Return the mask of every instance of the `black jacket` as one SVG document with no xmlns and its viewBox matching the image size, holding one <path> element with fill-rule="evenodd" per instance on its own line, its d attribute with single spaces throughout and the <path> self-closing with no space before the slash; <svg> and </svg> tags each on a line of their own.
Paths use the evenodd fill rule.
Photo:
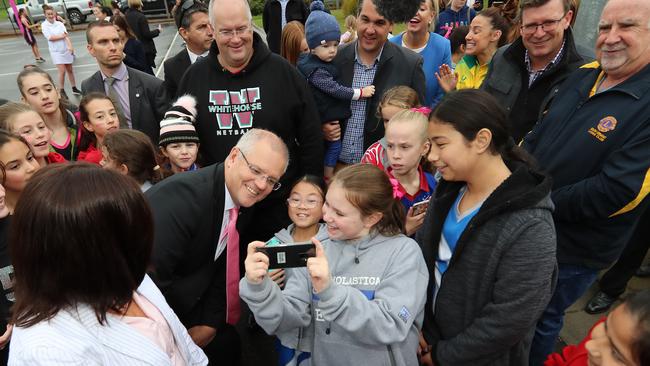
<svg viewBox="0 0 650 366">
<path fill-rule="evenodd" d="M 153 76 L 131 68 L 127 67 L 129 78 L 128 82 L 129 94 L 129 100 L 132 128 L 143 132 L 149 136 L 156 146 L 159 138 L 159 123 L 162 118 L 169 107 L 168 98 L 164 88 L 162 88 L 162 80 Z M 104 83 L 102 78 L 101 71 L 97 72 L 82 82 L 81 89 L 84 95 L 91 92 L 96 92 L 105 93 Z"/>
<path fill-rule="evenodd" d="M 124 51 L 123 51 L 126 56 L 123 61 L 126 65 L 130 67 L 149 74 L 154 75 L 152 67 L 148 64 L 147 60 L 142 43 L 136 39 L 128 39 L 124 47 Z"/>
<path fill-rule="evenodd" d="M 529 77 L 525 61 L 525 54 L 526 50 L 520 37 L 512 44 L 501 47 L 494 56 L 490 64 L 489 71 L 480 88 L 495 96 L 508 113 L 511 134 L 516 142 L 520 141 L 532 128 L 539 118 L 541 110 L 557 93 L 562 82 L 576 69 L 593 59 L 592 52 L 576 45 L 570 27 L 566 32 L 563 55 L 557 64 L 540 76 L 529 88 L 528 83 Z"/>
<path fill-rule="evenodd" d="M 420 100 L 424 101 L 425 91 L 425 78 L 422 66 L 423 58 L 415 52 L 386 41 L 384 45 L 372 85 L 375 85 L 375 94 L 367 100 L 364 141 L 363 140 L 364 151 L 372 144 L 384 137 L 384 127 L 377 115 L 377 108 L 385 91 L 395 86 L 404 85 L 413 88 L 418 94 Z M 339 82 L 342 85 L 351 87 L 354 75 L 355 51 L 358 40 L 341 48 L 332 63 L 341 71 Z M 341 122 L 341 131 L 345 132 L 347 120 Z"/>
<path fill-rule="evenodd" d="M 332 121 L 337 121 L 347 119 L 351 116 L 350 103 L 351 99 L 339 99 L 324 92 L 310 83 L 309 83 L 315 103 L 318 109 L 321 123 Z M 300 56 L 297 65 L 298 70 L 309 80 L 310 76 L 319 69 L 324 69 L 331 75 L 334 80 L 338 79 L 339 72 L 336 66 L 331 63 L 324 62 L 316 56 L 312 54 L 305 54 Z"/>
<path fill-rule="evenodd" d="M 237 74 L 232 74 L 220 65 L 217 59 L 218 49 L 214 41 L 208 56 L 193 63 L 181 80 L 177 94 L 192 94 L 197 100 L 197 117 L 195 125 L 201 142 L 200 151 L 205 165 L 223 161 L 242 134 L 251 128 L 262 128 L 274 132 L 288 145 L 290 156 L 289 166 L 281 181 L 283 186 L 280 190 L 272 192 L 270 196 L 258 205 L 260 211 L 268 210 L 260 217 L 255 232 L 241 234 L 242 240 L 248 240 L 247 235 L 255 235 L 254 239 L 267 240 L 275 233 L 289 224 L 285 202 L 288 193 L 287 189 L 294 180 L 305 174 L 323 175 L 323 140 L 318 113 L 306 81 L 295 68 L 278 55 L 271 53 L 259 35 L 255 32 L 253 40 L 254 53 L 248 65 Z"/>
<path fill-rule="evenodd" d="M 262 21 L 263 21 L 263 27 L 266 34 L 267 43 L 270 50 L 276 54 L 280 54 L 282 26 L 281 21 L 282 17 L 281 10 L 281 5 L 278 0 L 267 0 L 264 6 Z M 304 25 L 309 14 L 309 10 L 303 0 L 289 0 L 286 6 L 286 22 L 294 21 L 298 21 Z"/>
<path fill-rule="evenodd" d="M 157 52 L 153 39 L 161 33 L 158 29 L 150 30 L 148 21 L 145 16 L 140 10 L 129 8 L 125 14 L 126 20 L 137 38 L 143 45 L 146 53 L 155 55 Z"/>
<path fill-rule="evenodd" d="M 416 238 L 422 249 L 429 271 L 429 282 L 423 329 L 424 338 L 432 347 L 435 364 L 442 366 L 498 365 L 519 366 L 528 364 L 528 357 L 536 323 L 551 297 L 556 279 L 557 267 L 555 259 L 555 232 L 551 215 L 553 207 L 549 196 L 551 185 L 550 179 L 532 171 L 522 163 L 509 163 L 512 174 L 486 200 L 461 235 L 446 271 L 442 276 L 435 307 L 433 303 L 433 292 L 435 285 L 435 269 L 443 225 L 464 183 L 440 180 L 423 224 Z"/>
<path fill-rule="evenodd" d="M 226 305 L 225 288 L 226 264 L 226 251 L 214 260 L 221 230 L 225 200 L 224 164 L 216 164 L 198 170 L 174 175 L 155 185 L 145 193 L 152 209 L 155 225 L 154 248 L 152 258 L 152 277 L 171 307 L 186 327 L 197 325 L 208 325 L 218 329 L 225 324 Z M 237 228 L 240 233 L 245 232 L 250 209 L 241 208 L 237 222 Z M 242 264 L 245 257 L 246 242 L 240 241 L 240 257 Z"/>
<path fill-rule="evenodd" d="M 182 77 L 187 69 L 191 66 L 191 61 L 187 49 L 185 47 L 173 57 L 164 62 L 164 85 L 167 91 L 169 98 L 173 100 L 178 97 L 176 93 Z"/>
<path fill-rule="evenodd" d="M 556 208 L 554 216 L 558 239 L 557 257 L 559 263 L 582 266 L 600 270 L 608 267 L 617 259 L 633 232 L 633 228 L 644 209 L 650 202 L 648 195 L 650 189 L 650 64 L 622 83 L 590 97 L 590 91 L 603 71 L 596 61 L 579 69 L 566 80 L 544 117 L 524 139 L 523 147 L 532 154 L 554 180 L 552 198 Z"/>
</svg>

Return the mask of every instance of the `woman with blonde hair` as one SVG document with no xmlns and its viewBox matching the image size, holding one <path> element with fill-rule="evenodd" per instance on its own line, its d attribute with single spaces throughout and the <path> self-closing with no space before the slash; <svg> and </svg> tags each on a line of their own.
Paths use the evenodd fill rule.
<svg viewBox="0 0 650 366">
<path fill-rule="evenodd" d="M 304 25 L 297 21 L 291 21 L 283 28 L 281 36 L 281 44 L 280 55 L 288 61 L 294 66 L 296 66 L 298 58 L 301 54 L 309 52 L 309 50 L 305 37 Z"/>
</svg>

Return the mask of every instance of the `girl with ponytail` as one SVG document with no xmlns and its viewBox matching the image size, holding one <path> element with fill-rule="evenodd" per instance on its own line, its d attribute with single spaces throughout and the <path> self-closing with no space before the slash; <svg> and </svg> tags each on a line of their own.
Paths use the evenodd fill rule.
<svg viewBox="0 0 650 366">
<path fill-rule="evenodd" d="M 432 146 L 427 158 L 436 168 L 441 177 L 421 228 L 416 236 L 425 257 L 430 279 L 427 291 L 423 335 L 420 343 L 421 362 L 425 365 L 469 365 L 481 360 L 487 365 L 526 365 L 536 323 L 550 299 L 556 279 L 555 231 L 551 214 L 553 207 L 550 196 L 551 180 L 536 170 L 527 154 L 513 143 L 506 124 L 506 114 L 494 97 L 480 90 L 469 89 L 448 93 L 433 111 L 429 117 L 428 136 Z"/>
<path fill-rule="evenodd" d="M 377 167 L 367 164 L 357 164 L 342 169 L 334 176 L 326 194 L 322 212 L 329 237 L 321 242 L 313 237 L 315 256 L 308 259 L 305 268 L 296 268 L 288 278 L 283 290 L 269 278 L 267 256 L 256 250 L 266 244 L 262 242 L 252 242 L 248 248 L 248 255 L 245 261 L 246 275 L 240 282 L 240 296 L 250 307 L 258 324 L 270 335 L 306 327 L 305 335 L 301 340 L 311 354 L 311 365 L 380 365 L 392 360 L 392 364 L 402 366 L 419 365 L 415 352 L 423 315 L 428 275 L 421 251 L 413 240 L 404 235 L 404 211 L 386 174 Z"/>
</svg>

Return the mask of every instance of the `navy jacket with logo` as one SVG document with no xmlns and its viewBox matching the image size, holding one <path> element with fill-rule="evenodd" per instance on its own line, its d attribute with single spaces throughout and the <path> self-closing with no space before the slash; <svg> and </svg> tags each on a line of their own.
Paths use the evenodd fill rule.
<svg viewBox="0 0 650 366">
<path fill-rule="evenodd" d="M 557 254 L 559 263 L 579 265 L 595 269 L 604 269 L 617 259 L 633 231 L 633 226 L 650 200 L 647 196 L 650 190 L 650 64 L 621 84 L 589 97 L 598 79 L 602 77 L 602 70 L 596 61 L 579 68 L 565 82 L 543 118 L 525 138 L 523 145 L 553 178 L 552 199 L 556 207 L 553 215 L 557 231 Z"/>
</svg>

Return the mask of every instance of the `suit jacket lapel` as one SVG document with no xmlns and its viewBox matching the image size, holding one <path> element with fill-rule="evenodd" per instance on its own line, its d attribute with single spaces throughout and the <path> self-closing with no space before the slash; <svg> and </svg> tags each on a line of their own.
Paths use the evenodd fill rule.
<svg viewBox="0 0 650 366">
<path fill-rule="evenodd" d="M 141 80 L 133 73 L 131 69 L 127 67 L 129 78 L 128 82 L 130 111 L 132 128 L 135 129 L 140 129 L 141 125 L 140 116 L 140 107 L 141 99 L 144 98 L 143 87 Z"/>
</svg>

